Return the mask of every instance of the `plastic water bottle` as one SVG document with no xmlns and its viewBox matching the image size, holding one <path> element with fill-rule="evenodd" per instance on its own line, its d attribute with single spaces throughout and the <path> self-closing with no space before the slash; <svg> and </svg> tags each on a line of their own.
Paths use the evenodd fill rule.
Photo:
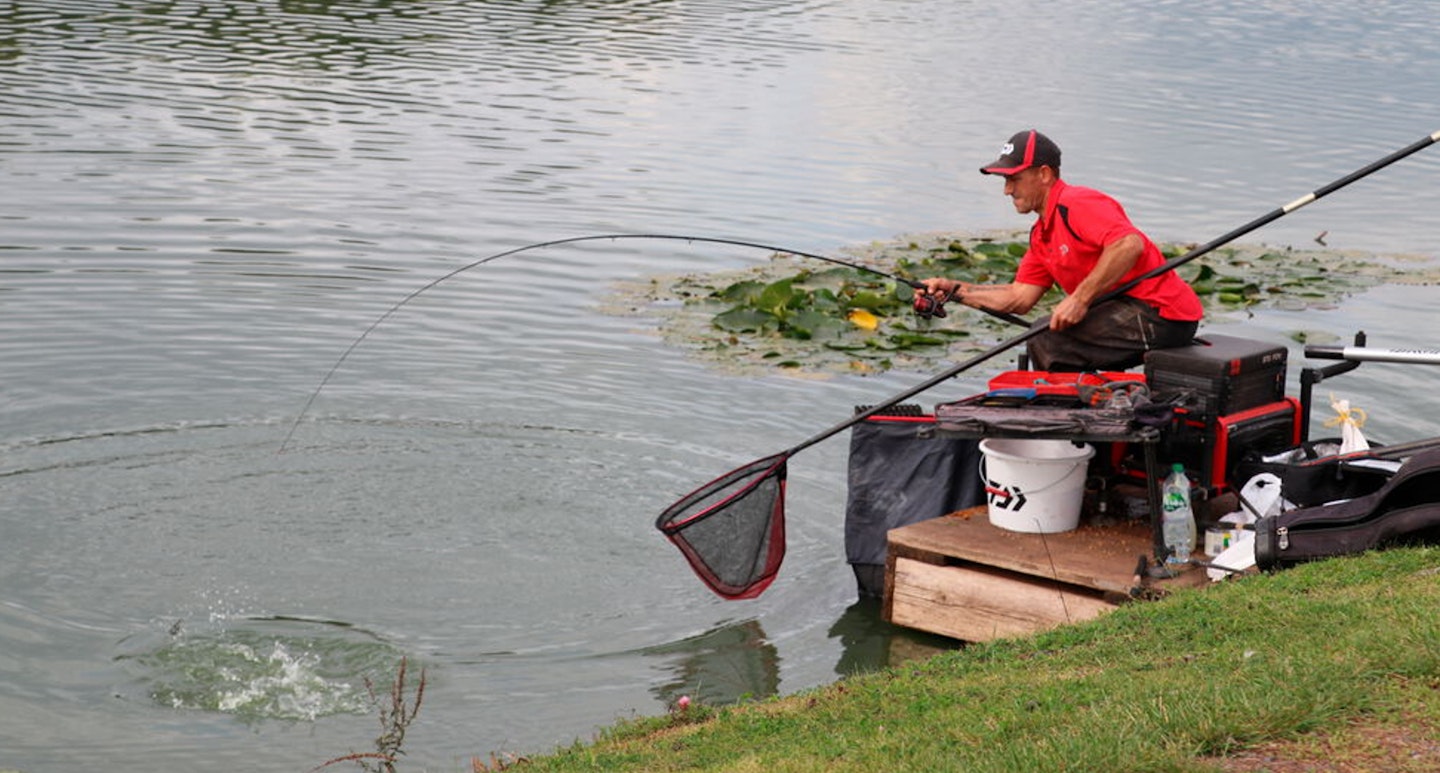
<svg viewBox="0 0 1440 773">
<path fill-rule="evenodd" d="M 1172 466 L 1172 472 L 1165 480 L 1162 487 L 1162 507 L 1163 511 L 1162 534 L 1164 543 L 1169 552 L 1165 562 L 1174 565 L 1188 564 L 1196 539 L 1196 525 L 1190 501 L 1190 485 L 1182 464 L 1177 463 Z"/>
</svg>

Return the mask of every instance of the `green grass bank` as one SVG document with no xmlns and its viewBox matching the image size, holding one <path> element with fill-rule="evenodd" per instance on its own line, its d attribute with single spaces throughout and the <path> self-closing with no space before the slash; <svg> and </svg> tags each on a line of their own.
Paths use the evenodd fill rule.
<svg viewBox="0 0 1440 773">
<path fill-rule="evenodd" d="M 1124 607 L 1098 620 L 1030 638 L 979 645 L 784 698 L 720 708 L 693 705 L 665 716 L 623 721 L 591 740 L 512 764 L 533 771 L 1147 771 L 1438 770 L 1440 760 L 1440 548 L 1417 547 L 1331 560 Z"/>
</svg>

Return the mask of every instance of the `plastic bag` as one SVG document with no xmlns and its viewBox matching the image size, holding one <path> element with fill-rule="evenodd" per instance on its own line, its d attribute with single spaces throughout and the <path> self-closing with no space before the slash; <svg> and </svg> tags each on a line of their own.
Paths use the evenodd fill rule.
<svg viewBox="0 0 1440 773">
<path fill-rule="evenodd" d="M 1341 435 L 1340 454 L 1346 454 L 1368 450 L 1369 445 L 1361 429 L 1367 416 L 1363 409 L 1351 408 L 1348 400 L 1338 399 L 1331 393 L 1331 405 L 1338 415 L 1324 423 L 1328 427 L 1339 426 Z"/>
<path fill-rule="evenodd" d="M 1295 507 L 1282 496 L 1282 485 L 1279 477 L 1270 473 L 1262 473 L 1252 477 L 1242 488 L 1239 494 L 1242 501 L 1242 508 L 1219 519 L 1224 524 L 1235 525 L 1238 535 L 1231 545 L 1210 561 L 1211 566 L 1206 568 L 1207 576 L 1212 582 L 1219 582 L 1235 572 L 1240 572 L 1255 566 L 1254 541 L 1254 531 L 1243 528 L 1254 523 L 1260 517 L 1272 517 Z"/>
</svg>

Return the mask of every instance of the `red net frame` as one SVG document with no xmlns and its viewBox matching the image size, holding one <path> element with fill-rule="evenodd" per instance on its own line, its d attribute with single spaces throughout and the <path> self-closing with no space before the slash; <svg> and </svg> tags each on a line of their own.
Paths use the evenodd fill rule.
<svg viewBox="0 0 1440 773">
<path fill-rule="evenodd" d="M 785 553 L 784 499 L 789 451 L 763 458 L 731 471 L 685 496 L 663 512 L 656 521 L 656 526 L 682 553 L 698 577 L 715 593 L 731 601 L 758 597 L 776 578 Z"/>
</svg>

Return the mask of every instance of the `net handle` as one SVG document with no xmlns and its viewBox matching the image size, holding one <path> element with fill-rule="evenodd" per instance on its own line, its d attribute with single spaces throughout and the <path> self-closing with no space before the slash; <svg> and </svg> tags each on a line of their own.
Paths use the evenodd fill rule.
<svg viewBox="0 0 1440 773">
<path fill-rule="evenodd" d="M 1097 298 L 1091 306 L 1119 297 L 1144 281 L 1175 269 L 1321 198 L 1440 141 L 1440 129 L 1415 142 L 1273 210 L 1209 242 L 1172 259 L 1116 287 Z M 1049 316 L 1037 320 L 1025 331 L 941 373 L 807 439 L 787 451 L 787 455 L 793 455 L 879 413 L 934 387 L 1027 341 L 1049 327 Z"/>
</svg>

